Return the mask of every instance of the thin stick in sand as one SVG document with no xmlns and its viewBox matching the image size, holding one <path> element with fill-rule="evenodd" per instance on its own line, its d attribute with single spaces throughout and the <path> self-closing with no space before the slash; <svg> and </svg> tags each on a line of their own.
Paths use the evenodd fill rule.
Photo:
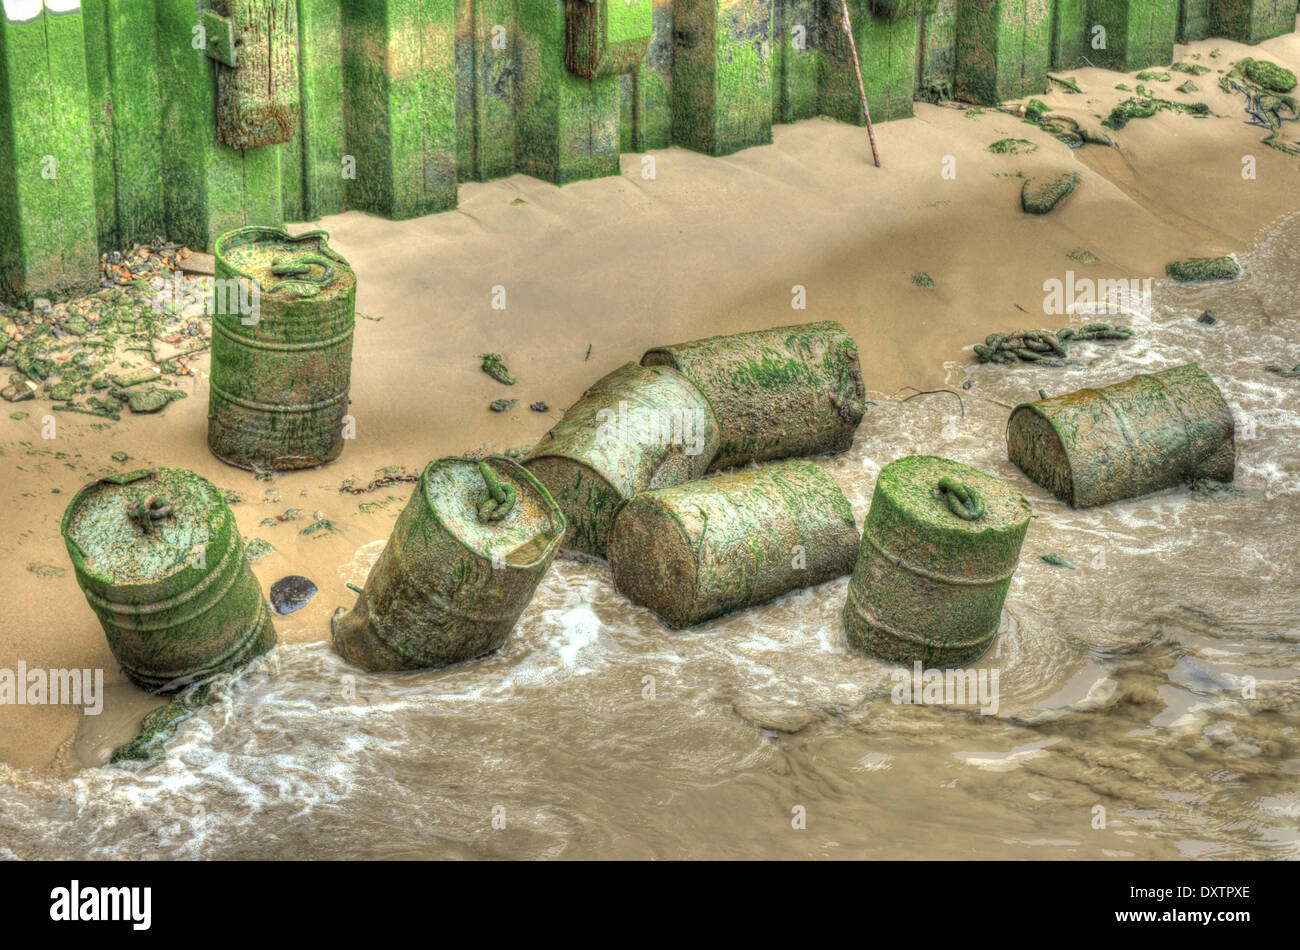
<svg viewBox="0 0 1300 950">
<path fill-rule="evenodd" d="M 848 37 L 851 52 L 860 92 L 861 102 L 865 118 L 871 146 L 874 163 L 876 167 L 881 167 L 877 144 L 871 119 L 855 41 L 853 36 L 850 16 L 846 0 L 841 0 L 843 16 L 843 27 Z"/>
</svg>

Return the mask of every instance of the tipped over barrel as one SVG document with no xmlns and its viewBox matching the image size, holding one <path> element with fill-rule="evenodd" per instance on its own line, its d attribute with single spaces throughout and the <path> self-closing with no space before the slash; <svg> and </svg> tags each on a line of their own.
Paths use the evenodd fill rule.
<svg viewBox="0 0 1300 950">
<path fill-rule="evenodd" d="M 839 486 L 822 467 L 811 461 L 793 460 L 641 493 L 624 506 L 615 518 L 608 554 L 616 588 L 633 602 L 650 608 L 670 627 L 681 628 L 772 599 L 790 591 L 823 583 L 851 572 L 859 538 L 850 506 Z"/>
<path fill-rule="evenodd" d="M 1007 482 L 956 461 L 928 456 L 909 456 L 885 465 L 877 480 L 842 618 L 849 646 L 890 662 L 942 667 L 959 666 L 979 658 L 995 639 L 1003 606 L 1032 514 L 1029 503 Z"/>
<path fill-rule="evenodd" d="M 697 387 L 709 403 L 720 430 L 719 452 L 709 468 L 718 470 L 760 461 L 847 451 L 865 411 L 866 401 L 857 345 L 841 323 L 826 321 L 709 338 L 689 343 L 652 348 L 641 358 L 644 366 L 671 366 Z"/>
<path fill-rule="evenodd" d="M 1207 478 L 1223 482 L 1232 482 L 1235 466 L 1234 419 L 1216 383 L 1194 362 L 1154 374 L 1143 374 L 1102 389 L 1086 389 L 1017 406 L 1011 415 L 1007 430 L 1008 456 L 1029 478 L 1076 509 L 1100 505 Z"/>
<path fill-rule="evenodd" d="M 235 520 L 218 487 L 190 471 L 164 468 L 105 478 L 85 486 L 68 506 L 61 526 L 78 582 L 101 623 L 115 658 L 133 683 L 153 692 L 169 692 L 241 665 L 270 649 L 277 642 L 270 607 L 249 567 Z"/>
<path fill-rule="evenodd" d="M 645 489 L 680 484 L 703 475 L 719 448 L 717 427 L 707 402 L 697 389 L 672 369 L 628 363 L 597 381 L 532 450 L 523 464 L 545 485 L 565 514 L 569 526 L 563 543 L 566 548 L 604 557 L 614 513 L 627 500 Z"/>
<path fill-rule="evenodd" d="M 509 459 L 495 456 L 481 461 L 449 457 L 428 464 L 352 611 L 334 618 L 333 646 L 346 660 L 369 671 L 437 668 L 481 656 L 502 647 L 553 559 L 565 530 L 565 518 L 545 488 L 526 469 Z"/>
<path fill-rule="evenodd" d="M 349 391 L 355 315 L 356 278 L 346 261 L 327 245 L 328 234 L 318 231 L 295 236 L 276 228 L 246 227 L 222 235 L 215 243 L 215 278 L 208 305 L 213 328 L 208 437 L 210 450 L 224 462 L 250 470 L 283 470 L 313 467 L 336 459 L 343 451 Z"/>
</svg>

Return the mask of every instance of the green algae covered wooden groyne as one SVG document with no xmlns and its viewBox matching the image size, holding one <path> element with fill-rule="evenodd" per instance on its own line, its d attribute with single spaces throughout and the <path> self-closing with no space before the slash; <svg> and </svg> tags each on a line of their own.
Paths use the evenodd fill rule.
<svg viewBox="0 0 1300 950">
<path fill-rule="evenodd" d="M 718 156 L 771 141 L 772 125 L 821 115 L 863 125 L 851 47 L 835 0 L 210 0 L 0 0 L 0 299 L 16 302 L 96 288 L 98 253 L 162 237 L 207 250 L 219 234 L 246 225 L 276 227 L 354 208 L 398 220 L 455 208 L 458 184 L 524 173 L 556 183 L 619 173 L 619 153 L 678 145 Z M 1297 0 L 872 0 L 848 0 L 870 112 L 877 121 L 912 115 L 914 98 L 960 97 L 985 104 L 1046 91 L 1048 70 L 1092 63 L 1130 70 L 1169 62 L 1175 40 L 1217 35 L 1254 43 L 1294 29 Z M 1091 45 L 1098 27 L 1107 33 L 1104 50 Z"/>
</svg>

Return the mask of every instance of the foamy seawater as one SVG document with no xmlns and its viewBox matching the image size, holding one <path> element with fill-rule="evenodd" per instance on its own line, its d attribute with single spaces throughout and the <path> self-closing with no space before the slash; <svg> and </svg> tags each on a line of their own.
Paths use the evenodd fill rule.
<svg viewBox="0 0 1300 950">
<path fill-rule="evenodd" d="M 1105 320 L 1133 323 L 1136 338 L 1122 344 L 1074 344 L 1068 368 L 968 366 L 968 354 L 953 354 L 946 394 L 876 396 L 850 453 L 822 461 L 846 492 L 861 526 L 881 467 L 913 452 L 949 456 L 1013 481 L 1036 510 L 995 647 L 972 667 L 997 677 L 996 704 L 898 704 L 892 667 L 846 651 L 839 624 L 847 577 L 684 632 L 672 632 L 614 592 L 607 566 L 585 561 L 557 560 L 504 650 L 479 662 L 432 673 L 366 675 L 344 664 L 325 643 L 281 647 L 227 686 L 221 700 L 184 724 L 158 761 L 49 777 L 0 767 L 0 855 L 7 857 L 405 858 L 410 857 L 1296 857 L 1300 852 L 1300 608 L 1295 531 L 1300 519 L 1300 381 L 1265 372 L 1266 365 L 1300 363 L 1300 217 L 1292 216 L 1241 259 L 1245 275 L 1231 285 L 1156 284 L 1151 311 Z M 1006 459 L 1004 429 L 1011 406 L 1036 396 L 1110 383 L 1195 360 L 1217 380 L 1237 419 L 1237 480 L 1232 490 L 1212 494 L 1179 489 L 1076 512 L 1027 481 Z M 363 545 L 337 581 L 361 583 L 383 542 Z M 1045 563 L 1046 553 L 1069 560 L 1072 570 Z M 1219 315 L 1214 326 L 1196 321 L 1207 308 Z"/>
</svg>

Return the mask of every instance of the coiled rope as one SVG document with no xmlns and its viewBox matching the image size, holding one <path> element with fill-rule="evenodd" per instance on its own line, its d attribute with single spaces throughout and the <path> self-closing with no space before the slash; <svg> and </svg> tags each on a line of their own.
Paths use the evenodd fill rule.
<svg viewBox="0 0 1300 950">
<path fill-rule="evenodd" d="M 975 489 L 950 477 L 942 477 L 937 486 L 942 498 L 951 512 L 962 520 L 975 521 L 983 518 L 986 512 L 984 501 Z"/>
<path fill-rule="evenodd" d="M 479 495 L 477 509 L 480 523 L 488 523 L 502 520 L 510 513 L 517 501 L 517 492 L 514 486 L 509 484 L 502 485 L 493 469 L 484 461 L 478 461 L 478 470 L 486 485 L 485 490 Z"/>
<path fill-rule="evenodd" d="M 138 500 L 128 505 L 126 510 L 127 516 L 145 535 L 151 535 L 155 527 L 155 523 L 173 515 L 173 509 L 171 505 L 156 495 L 150 495 L 142 502 Z"/>
</svg>

